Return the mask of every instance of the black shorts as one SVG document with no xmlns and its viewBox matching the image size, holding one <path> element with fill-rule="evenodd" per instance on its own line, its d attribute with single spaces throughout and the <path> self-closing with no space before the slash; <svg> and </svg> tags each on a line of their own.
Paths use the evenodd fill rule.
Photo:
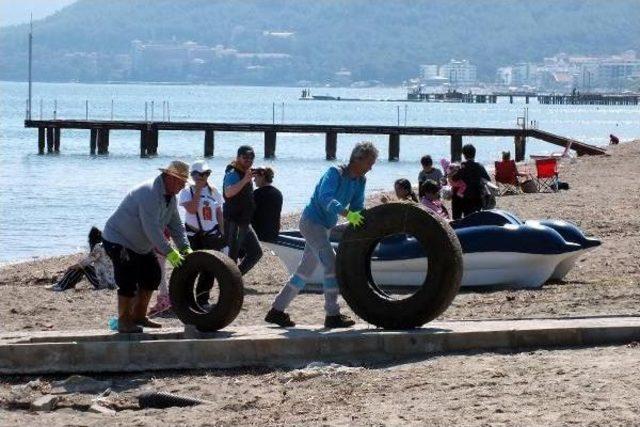
<svg viewBox="0 0 640 427">
<path fill-rule="evenodd" d="M 118 244 L 112 243 L 105 240 L 103 246 L 113 263 L 115 281 L 118 287 L 118 295 L 129 297 L 133 297 L 138 289 L 151 290 L 149 291 L 157 290 L 161 281 L 161 269 L 157 257 L 153 251 L 143 254 L 139 254 Z"/>
</svg>

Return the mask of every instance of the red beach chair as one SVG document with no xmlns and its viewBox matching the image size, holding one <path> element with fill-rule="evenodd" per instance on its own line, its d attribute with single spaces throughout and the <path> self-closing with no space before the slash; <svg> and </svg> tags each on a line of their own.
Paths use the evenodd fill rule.
<svg viewBox="0 0 640 427">
<path fill-rule="evenodd" d="M 495 161 L 495 180 L 498 187 L 498 195 L 513 194 L 517 194 L 521 192 L 516 164 L 514 160 L 509 160 L 505 161 Z"/>
<path fill-rule="evenodd" d="M 558 188 L 557 184 L 558 178 L 558 172 L 557 159 L 554 158 L 535 159 L 537 175 L 536 180 L 539 192 L 545 191 L 552 192 L 557 192 Z"/>
</svg>

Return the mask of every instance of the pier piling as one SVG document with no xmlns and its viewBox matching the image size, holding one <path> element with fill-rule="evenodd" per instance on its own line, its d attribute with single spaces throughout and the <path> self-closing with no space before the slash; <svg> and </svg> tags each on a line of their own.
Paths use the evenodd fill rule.
<svg viewBox="0 0 640 427">
<path fill-rule="evenodd" d="M 526 137 L 523 135 L 517 135 L 514 137 L 514 141 L 515 149 L 514 148 L 515 156 L 515 160 L 516 162 L 520 162 L 525 160 L 526 143 Z"/>
<path fill-rule="evenodd" d="M 39 156 L 44 154 L 45 146 L 45 134 L 46 128 L 40 127 L 38 129 L 38 152 Z"/>
<path fill-rule="evenodd" d="M 97 146 L 98 150 L 98 155 L 104 155 L 108 154 L 109 144 L 109 129 L 105 129 L 103 128 L 98 130 Z"/>
<path fill-rule="evenodd" d="M 47 149 L 47 153 L 53 153 L 54 143 L 54 131 L 52 127 L 48 127 L 47 129 L 46 127 L 46 137 Z"/>
<path fill-rule="evenodd" d="M 394 133 L 389 135 L 389 146 L 388 161 L 398 161 L 400 152 L 400 134 Z"/>
<path fill-rule="evenodd" d="M 337 132 L 327 132 L 325 136 L 325 150 L 326 160 L 336 160 L 337 144 Z"/>
<path fill-rule="evenodd" d="M 158 153 L 158 145 L 159 133 L 157 128 L 153 127 L 148 132 L 148 136 L 147 155 L 150 156 L 156 156 Z"/>
<path fill-rule="evenodd" d="M 58 128 L 54 128 L 54 151 L 55 153 L 59 153 L 60 151 L 60 145 L 61 129 L 57 127 Z"/>
<path fill-rule="evenodd" d="M 264 134 L 264 155 L 265 159 L 271 159 L 275 158 L 276 148 L 276 131 L 266 131 Z"/>
<path fill-rule="evenodd" d="M 90 152 L 91 156 L 96 154 L 97 140 L 97 129 L 91 127 L 90 132 Z"/>
<path fill-rule="evenodd" d="M 458 134 L 452 134 L 451 137 L 450 149 L 451 153 L 451 162 L 457 162 L 461 161 L 462 149 L 462 135 Z"/>
<path fill-rule="evenodd" d="M 149 132 L 146 128 L 142 128 L 140 134 L 140 157 L 142 158 L 146 158 L 147 156 L 148 142 L 148 136 Z"/>
<path fill-rule="evenodd" d="M 205 131 L 204 144 L 204 157 L 213 157 L 214 155 L 214 131 L 211 129 L 206 129 Z"/>
</svg>

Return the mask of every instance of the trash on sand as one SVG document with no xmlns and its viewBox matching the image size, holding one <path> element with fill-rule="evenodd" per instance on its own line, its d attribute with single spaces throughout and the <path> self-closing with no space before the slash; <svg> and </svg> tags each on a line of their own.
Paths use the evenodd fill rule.
<svg viewBox="0 0 640 427">
<path fill-rule="evenodd" d="M 316 362 L 310 363 L 304 368 L 294 370 L 285 375 L 286 382 L 295 381 L 303 381 L 320 376 L 325 375 L 352 374 L 351 373 L 357 372 L 363 369 L 362 367 L 350 367 L 334 363 Z"/>
<path fill-rule="evenodd" d="M 76 393 L 92 393 L 101 392 L 111 387 L 112 383 L 110 380 L 102 381 L 96 380 L 92 378 L 80 375 L 73 375 L 62 381 L 56 381 L 52 383 L 51 393 L 55 394 Z"/>
</svg>

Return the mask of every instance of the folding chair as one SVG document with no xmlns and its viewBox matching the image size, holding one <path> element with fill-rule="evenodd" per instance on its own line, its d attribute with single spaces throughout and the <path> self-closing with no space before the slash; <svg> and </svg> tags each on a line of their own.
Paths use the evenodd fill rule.
<svg viewBox="0 0 640 427">
<path fill-rule="evenodd" d="M 537 175 L 536 180 L 539 192 L 545 191 L 552 192 L 558 192 L 558 162 L 556 158 L 546 158 L 544 159 L 536 159 L 535 162 Z"/>
<path fill-rule="evenodd" d="M 498 187 L 498 195 L 501 196 L 508 194 L 517 194 L 521 192 L 515 160 L 509 160 L 505 161 L 495 161 L 495 180 Z"/>
</svg>

